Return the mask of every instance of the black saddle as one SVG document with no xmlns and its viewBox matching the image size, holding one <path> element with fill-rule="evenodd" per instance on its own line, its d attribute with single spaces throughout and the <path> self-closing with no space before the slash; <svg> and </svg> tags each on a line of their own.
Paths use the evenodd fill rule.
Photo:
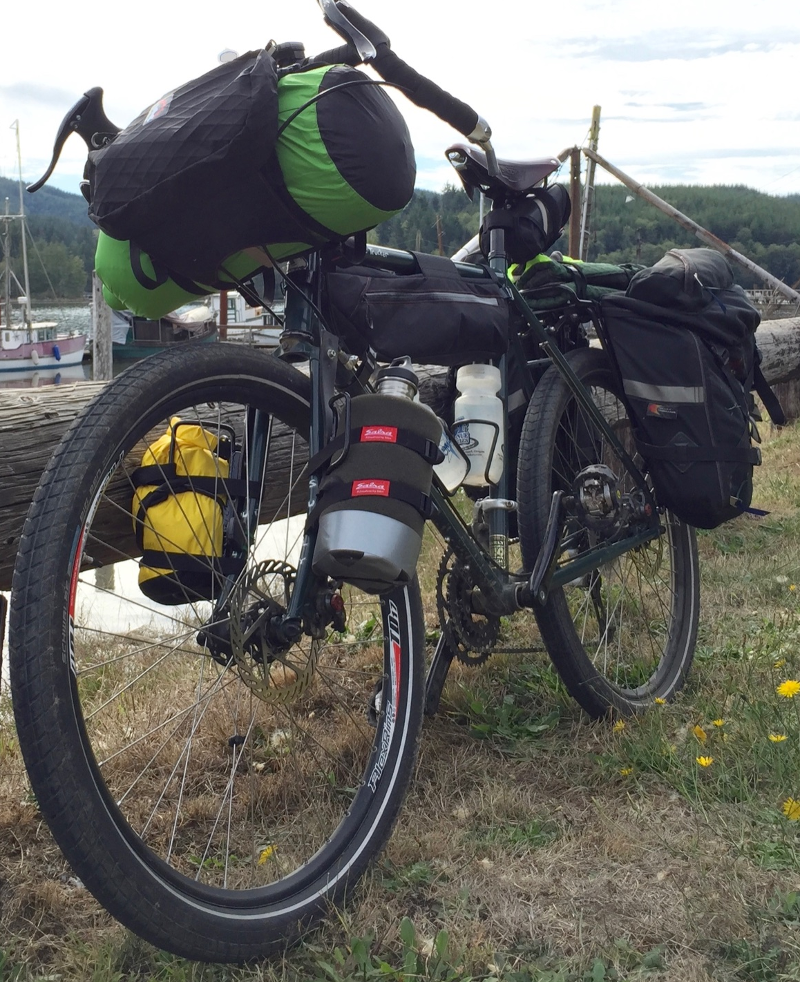
<svg viewBox="0 0 800 982">
<path fill-rule="evenodd" d="M 490 175 L 487 164 L 486 153 L 472 145 L 459 143 L 452 146 L 446 151 L 446 156 L 455 169 L 467 192 L 473 198 L 475 189 L 479 189 L 490 198 L 505 194 L 522 195 L 529 191 L 558 169 L 560 162 L 556 157 L 544 158 L 528 161 L 497 160 L 497 174 Z"/>
</svg>

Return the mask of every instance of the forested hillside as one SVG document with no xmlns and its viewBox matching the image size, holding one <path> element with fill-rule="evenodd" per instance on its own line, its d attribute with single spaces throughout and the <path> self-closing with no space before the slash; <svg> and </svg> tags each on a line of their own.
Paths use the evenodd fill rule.
<svg viewBox="0 0 800 982">
<path fill-rule="evenodd" d="M 34 298 L 56 297 L 65 298 L 81 296 L 88 290 L 95 248 L 95 227 L 88 217 L 86 200 L 80 195 L 67 193 L 58 189 L 46 186 L 33 194 L 24 193 L 23 201 L 31 240 L 28 245 L 29 271 L 31 294 Z M 7 198 L 9 214 L 19 214 L 19 184 L 15 181 L 0 177 L 0 214 L 5 212 Z M 12 270 L 22 279 L 21 247 L 19 222 L 10 222 L 10 249 Z M 5 259 L 0 264 L 0 275 L 4 275 Z"/>
<path fill-rule="evenodd" d="M 800 279 L 800 194 L 780 198 L 739 186 L 671 186 L 651 188 L 659 196 L 763 267 L 791 285 Z M 620 185 L 599 185 L 596 190 L 588 259 L 595 261 L 655 263 L 669 248 L 701 245 L 695 236 Z M 478 227 L 478 204 L 470 202 L 464 191 L 449 188 L 439 194 L 419 190 L 404 212 L 375 229 L 374 240 L 380 244 L 431 252 L 438 251 L 437 219 L 442 231 L 442 252 L 450 256 L 474 235 Z M 737 275 L 744 286 L 756 285 L 753 277 L 743 273 Z M 566 251 L 566 234 L 556 247 Z"/>
<path fill-rule="evenodd" d="M 652 188 L 659 196 L 790 285 L 800 280 L 800 194 L 777 198 L 742 186 L 668 186 Z M 33 195 L 25 194 L 25 208 L 34 245 L 29 249 L 31 289 L 34 298 L 52 295 L 42 268 L 42 260 L 58 297 L 79 296 L 88 289 L 93 262 L 96 230 L 88 218 L 86 203 L 81 196 L 46 187 Z M 653 264 L 670 248 L 699 245 L 697 238 L 620 185 L 599 185 L 596 190 L 589 260 Z M 422 251 L 452 255 L 477 232 L 479 208 L 460 188 L 448 187 L 439 193 L 419 190 L 403 212 L 376 228 L 369 238 L 379 244 Z M 0 177 L 0 197 L 9 199 L 10 214 L 17 214 L 19 206 L 18 184 Z M 11 223 L 12 269 L 21 270 L 18 222 Z M 757 285 L 754 276 L 737 272 L 740 282 L 747 287 Z M 565 251 L 568 244 L 564 235 L 556 247 Z"/>
</svg>

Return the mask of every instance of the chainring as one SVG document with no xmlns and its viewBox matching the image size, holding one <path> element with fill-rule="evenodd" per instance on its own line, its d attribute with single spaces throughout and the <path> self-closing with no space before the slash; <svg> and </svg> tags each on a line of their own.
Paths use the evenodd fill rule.
<svg viewBox="0 0 800 982">
<path fill-rule="evenodd" d="M 276 643 L 270 629 L 272 621 L 285 613 L 296 575 L 295 567 L 278 560 L 269 560 L 250 567 L 241 577 L 232 591 L 229 603 L 231 652 L 241 678 L 253 693 L 264 702 L 286 704 L 294 701 L 306 691 L 313 677 L 321 646 L 320 641 L 306 636 L 303 643 L 289 645 Z"/>
<path fill-rule="evenodd" d="M 437 579 L 437 607 L 441 629 L 448 639 L 455 658 L 464 664 L 472 666 L 483 664 L 493 652 L 499 636 L 501 618 L 477 613 L 473 608 L 472 595 L 475 585 L 471 579 L 469 565 L 458 560 L 452 548 L 447 549 L 440 564 Z"/>
</svg>

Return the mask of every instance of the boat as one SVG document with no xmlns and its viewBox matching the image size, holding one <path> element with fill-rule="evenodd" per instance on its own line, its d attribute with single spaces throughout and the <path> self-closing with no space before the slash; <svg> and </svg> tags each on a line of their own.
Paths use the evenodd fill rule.
<svg viewBox="0 0 800 982">
<path fill-rule="evenodd" d="M 212 294 L 211 300 L 217 321 L 226 340 L 247 344 L 254 347 L 275 348 L 278 344 L 283 329 L 282 322 L 284 303 L 282 295 L 270 306 L 252 306 L 238 293 L 231 291 L 224 294 Z M 224 304 L 225 319 L 222 315 L 221 297 L 225 297 Z"/>
<path fill-rule="evenodd" d="M 86 335 L 75 332 L 66 332 L 59 330 L 57 323 L 52 321 L 34 322 L 32 318 L 27 257 L 27 228 L 24 211 L 21 160 L 19 137 L 19 124 L 16 120 L 19 178 L 20 200 L 18 216 L 9 214 L 9 202 L 6 198 L 5 214 L 1 217 L 4 224 L 3 246 L 5 265 L 4 311 L 0 321 L 0 373 L 57 372 L 65 368 L 82 364 L 86 345 Z M 22 285 L 12 271 L 10 260 L 10 225 L 12 221 L 20 221 L 23 269 Z M 11 278 L 23 294 L 17 298 L 19 321 L 15 315 L 11 292 Z"/>
<path fill-rule="evenodd" d="M 191 303 L 157 320 L 151 320 L 136 316 L 128 311 L 112 311 L 112 357 L 114 362 L 139 360 L 186 342 L 212 342 L 217 340 L 218 329 L 214 312 L 210 306 Z"/>
</svg>

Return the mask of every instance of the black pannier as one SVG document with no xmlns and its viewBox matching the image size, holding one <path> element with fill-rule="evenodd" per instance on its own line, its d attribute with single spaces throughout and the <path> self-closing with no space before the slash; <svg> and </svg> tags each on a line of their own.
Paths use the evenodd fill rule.
<svg viewBox="0 0 800 982">
<path fill-rule="evenodd" d="M 330 273 L 326 284 L 333 321 L 331 327 L 356 354 L 371 347 L 381 360 L 389 361 L 408 354 L 414 362 L 452 366 L 497 357 L 508 348 L 509 303 L 501 287 L 489 278 L 463 278 L 451 259 L 414 252 L 420 273 L 396 274 L 356 266 Z"/>
<path fill-rule="evenodd" d="M 784 422 L 780 408 L 760 375 L 754 334 L 760 319 L 757 311 L 747 300 L 743 290 L 734 284 L 731 271 L 723 256 L 708 249 L 673 250 L 657 265 L 635 274 L 625 296 L 609 296 L 602 301 L 603 325 L 622 380 L 624 394 L 634 425 L 637 448 L 647 462 L 659 502 L 691 526 L 713 528 L 748 509 L 752 496 L 752 469 L 760 460 L 760 452 L 750 440 L 756 438 L 751 391 L 757 380 L 775 422 Z"/>
</svg>

